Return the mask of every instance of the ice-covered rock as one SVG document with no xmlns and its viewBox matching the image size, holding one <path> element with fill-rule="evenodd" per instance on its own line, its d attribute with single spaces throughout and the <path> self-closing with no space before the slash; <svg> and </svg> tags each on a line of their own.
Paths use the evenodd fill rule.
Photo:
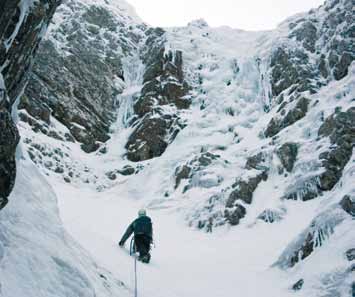
<svg viewBox="0 0 355 297">
<path fill-rule="evenodd" d="M 345 111 L 336 113 L 327 118 L 324 123 L 320 128 L 318 132 L 319 136 L 329 137 L 332 145 L 329 151 L 323 153 L 319 156 L 326 171 L 320 175 L 320 186 L 321 190 L 331 190 L 339 180 L 341 177 L 343 169 L 350 159 L 355 145 L 355 106 Z"/>
<path fill-rule="evenodd" d="M 277 210 L 271 209 L 267 209 L 263 211 L 257 218 L 267 223 L 272 223 L 280 221 L 284 218 L 285 214 L 286 216 L 285 210 Z"/>
<path fill-rule="evenodd" d="M 346 214 L 339 206 L 335 207 L 333 206 L 316 217 L 304 231 L 300 234 L 288 245 L 280 256 L 275 265 L 279 266 L 284 269 L 295 266 L 295 265 L 311 255 L 314 251 L 324 245 L 324 244 L 332 235 L 335 231 L 336 227 L 341 224 L 344 220 L 348 219 Z"/>
<path fill-rule="evenodd" d="M 0 139 L 0 210 L 6 205 L 8 201 L 8 197 L 12 190 L 15 182 L 16 174 L 16 166 L 15 155 L 16 147 L 19 141 L 19 136 L 18 131 L 7 109 L 0 109 L 0 132 L 1 130 Z"/>
<path fill-rule="evenodd" d="M 345 211 L 351 215 L 351 216 L 355 217 L 355 200 L 354 196 L 346 195 L 342 198 L 340 204 L 344 211 Z"/>
<path fill-rule="evenodd" d="M 128 159 L 135 162 L 154 158 L 163 154 L 167 147 L 175 138 L 180 131 L 184 126 L 179 117 L 179 109 L 185 109 L 189 107 L 191 101 L 186 97 L 189 87 L 184 79 L 183 68 L 183 55 L 181 51 L 173 51 L 166 49 L 165 42 L 166 42 L 164 29 L 156 28 L 147 31 L 147 38 L 142 56 L 146 68 L 143 78 L 143 86 L 140 96 L 134 104 L 134 111 L 139 117 L 137 126 L 130 136 L 126 146 Z M 163 108 L 169 105 L 169 108 Z"/>
<path fill-rule="evenodd" d="M 283 129 L 295 123 L 299 120 L 303 118 L 306 114 L 308 110 L 309 100 L 306 98 L 302 97 L 302 98 L 297 99 L 297 103 L 294 108 L 289 111 L 286 115 L 285 117 L 276 118 L 272 118 L 272 119 L 269 123 L 265 131 L 265 136 L 267 137 L 271 137 L 275 135 L 281 131 Z"/>
<path fill-rule="evenodd" d="M 282 164 L 287 171 L 291 172 L 293 168 L 297 158 L 298 150 L 298 144 L 296 143 L 285 143 L 278 149 L 277 154 L 280 159 Z"/>
<path fill-rule="evenodd" d="M 106 142 L 109 138 L 110 126 L 116 118 L 116 110 L 119 104 L 118 97 L 125 85 L 125 75 L 122 62 L 124 58 L 135 55 L 140 41 L 144 35 L 145 25 L 137 18 L 133 18 L 127 15 L 127 11 L 116 7 L 126 6 L 123 1 L 119 4 L 112 2 L 96 2 L 74 0 L 65 2 L 58 10 L 48 33 L 39 47 L 39 51 L 29 83 L 19 107 L 26 110 L 29 114 L 48 123 L 50 121 L 48 113 L 67 127 L 74 138 L 82 144 L 82 149 L 88 153 L 97 150 L 100 142 Z"/>
<path fill-rule="evenodd" d="M 0 127 L 1 131 L 0 142 L 0 210 L 6 205 L 8 195 L 10 194 L 14 184 L 16 175 L 15 152 L 19 139 L 18 131 L 12 117 L 12 113 L 16 108 L 15 103 L 26 85 L 29 71 L 39 44 L 57 7 L 61 1 L 41 1 L 43 2 L 18 0 L 14 1 L 7 1 L 5 0 L 1 2 L 0 15 L 0 117 Z"/>
</svg>

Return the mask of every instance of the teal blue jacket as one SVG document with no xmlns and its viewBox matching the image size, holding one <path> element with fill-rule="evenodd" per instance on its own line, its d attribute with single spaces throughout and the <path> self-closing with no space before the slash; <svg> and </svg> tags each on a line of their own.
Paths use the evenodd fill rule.
<svg viewBox="0 0 355 297">
<path fill-rule="evenodd" d="M 122 238 L 120 242 L 123 243 L 130 237 L 133 232 L 135 236 L 138 235 L 144 235 L 148 237 L 152 240 L 153 238 L 153 231 L 151 218 L 147 216 L 141 216 L 132 222 L 127 229 Z"/>
</svg>

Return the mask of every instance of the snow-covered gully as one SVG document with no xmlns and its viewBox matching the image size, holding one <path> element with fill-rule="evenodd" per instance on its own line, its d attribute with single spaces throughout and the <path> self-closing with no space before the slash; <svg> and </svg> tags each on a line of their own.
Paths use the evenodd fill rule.
<svg viewBox="0 0 355 297">
<path fill-rule="evenodd" d="M 192 21 L 186 27 L 154 28 L 144 23 L 124 0 L 66 0 L 58 9 L 39 48 L 33 71 L 19 104 L 17 127 L 22 137 L 17 152 L 17 180 L 6 207 L 0 213 L 0 297 L 133 297 L 134 263 L 128 252 L 128 241 L 124 249 L 117 246 L 122 234 L 141 208 L 145 208 L 153 221 L 155 245 L 150 264 L 138 264 L 138 297 L 348 297 L 355 292 L 354 272 L 355 158 L 355 71 L 353 41 L 354 26 L 351 14 L 351 0 L 328 0 L 318 8 L 289 18 L 272 31 L 251 32 L 225 27 L 212 28 L 203 20 Z M 15 161 L 11 158 L 11 168 L 14 181 Z M 10 37 L 8 45 L 17 44 Z"/>
<path fill-rule="evenodd" d="M 280 227 L 278 239 L 273 232 L 274 239 L 270 237 L 270 229 L 265 226 L 261 226 L 250 235 L 250 230 L 246 229 L 229 231 L 222 230 L 212 234 L 207 234 L 186 228 L 169 209 L 147 210 L 154 221 L 155 245 L 152 252 L 152 262 L 148 265 L 140 263 L 138 267 L 138 280 L 139 296 L 146 297 L 185 297 L 198 296 L 213 297 L 242 296 L 251 297 L 260 296 L 266 291 L 268 296 L 288 296 L 287 283 L 283 281 L 281 273 L 274 272 L 270 273 L 270 265 L 277 259 L 278 255 L 288 240 L 284 235 L 284 229 Z M 129 257 L 128 245 L 123 249 L 119 248 L 118 242 L 130 220 L 135 219 L 137 210 L 142 206 L 143 202 L 118 195 L 112 190 L 102 194 L 84 190 L 65 185 L 56 186 L 62 218 L 65 226 L 75 239 L 85 247 L 97 261 L 132 289 L 134 284 L 134 273 L 133 258 Z M 302 228 L 296 225 L 296 229 Z"/>
</svg>

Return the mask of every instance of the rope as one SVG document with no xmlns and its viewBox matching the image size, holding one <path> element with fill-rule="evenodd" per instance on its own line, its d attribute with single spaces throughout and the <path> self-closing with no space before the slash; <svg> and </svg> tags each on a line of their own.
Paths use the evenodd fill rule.
<svg viewBox="0 0 355 297">
<path fill-rule="evenodd" d="M 134 237 L 132 237 L 130 244 L 130 256 L 132 256 L 135 252 L 134 241 Z"/>
<path fill-rule="evenodd" d="M 138 297 L 137 279 L 137 257 L 135 253 L 136 252 L 135 249 L 134 237 L 132 237 L 130 245 L 130 255 L 133 255 L 134 253 L 134 268 L 135 280 L 135 284 L 134 297 Z"/>
<path fill-rule="evenodd" d="M 134 263 L 135 277 L 135 297 L 138 297 L 137 282 L 137 258 L 135 255 L 134 259 Z"/>
</svg>

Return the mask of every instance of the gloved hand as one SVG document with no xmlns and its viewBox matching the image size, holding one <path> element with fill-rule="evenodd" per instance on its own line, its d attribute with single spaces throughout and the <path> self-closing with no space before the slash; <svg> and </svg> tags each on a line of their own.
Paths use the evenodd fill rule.
<svg viewBox="0 0 355 297">
<path fill-rule="evenodd" d="M 121 248 L 124 244 L 124 242 L 120 241 L 119 244 L 119 245 Z"/>
</svg>

